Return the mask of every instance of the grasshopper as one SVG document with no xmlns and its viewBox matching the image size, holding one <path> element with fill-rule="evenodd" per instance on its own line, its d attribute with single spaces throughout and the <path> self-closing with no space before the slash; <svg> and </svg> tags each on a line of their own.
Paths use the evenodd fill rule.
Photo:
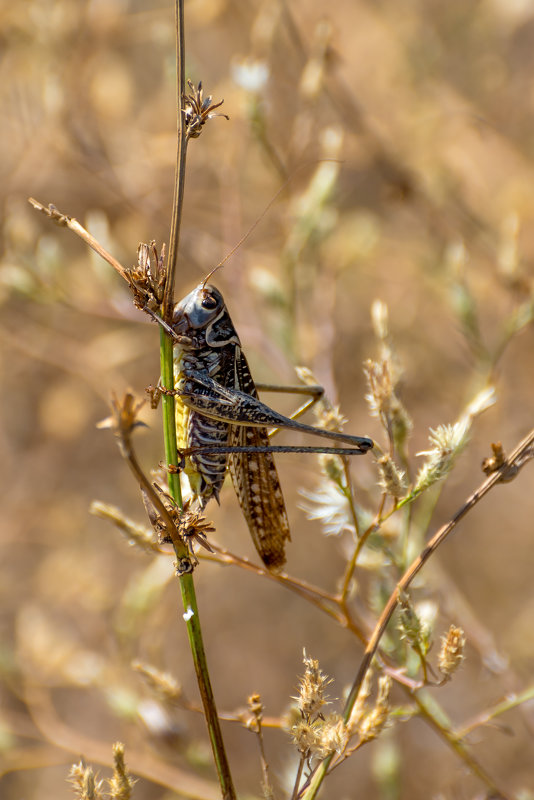
<svg viewBox="0 0 534 800">
<path fill-rule="evenodd" d="M 174 341 L 174 371 L 178 449 L 193 492 L 202 507 L 213 497 L 217 500 L 228 468 L 255 546 L 265 565 L 272 570 L 280 570 L 285 562 L 285 542 L 290 539 L 288 519 L 273 454 L 277 452 L 315 452 L 341 454 L 366 454 L 373 446 L 373 441 L 368 437 L 351 436 L 306 425 L 281 415 L 259 400 L 258 393 L 238 336 L 220 291 L 206 282 L 210 276 L 174 306 L 172 328 Z M 274 447 L 269 444 L 268 428 L 284 427 L 343 442 L 353 447 Z"/>
</svg>

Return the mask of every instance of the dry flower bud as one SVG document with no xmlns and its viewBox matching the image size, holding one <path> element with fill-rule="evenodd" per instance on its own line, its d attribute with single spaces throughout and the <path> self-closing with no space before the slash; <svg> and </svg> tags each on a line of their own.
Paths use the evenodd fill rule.
<svg viewBox="0 0 534 800">
<path fill-rule="evenodd" d="M 261 698 L 259 694 L 255 693 L 250 696 L 247 700 L 247 706 L 249 710 L 254 716 L 257 720 L 261 721 L 263 715 L 264 707 L 261 701 Z"/>
<path fill-rule="evenodd" d="M 446 636 L 442 636 L 442 642 L 438 662 L 439 670 L 443 675 L 445 680 L 449 680 L 460 665 L 464 659 L 465 637 L 464 631 L 461 628 L 451 625 Z"/>
</svg>

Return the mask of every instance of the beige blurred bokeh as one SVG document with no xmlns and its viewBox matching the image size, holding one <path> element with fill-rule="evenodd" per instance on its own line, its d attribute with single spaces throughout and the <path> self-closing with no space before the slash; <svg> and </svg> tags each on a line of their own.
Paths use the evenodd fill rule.
<svg viewBox="0 0 534 800">
<path fill-rule="evenodd" d="M 533 426 L 534 338 L 531 319 L 534 282 L 534 5 L 516 0 L 364 2 L 190 0 L 187 4 L 186 75 L 223 103 L 230 120 L 213 119 L 189 148 L 177 297 L 185 293 L 231 250 L 287 180 L 287 186 L 217 277 L 257 380 L 295 383 L 294 365 L 309 365 L 348 419 L 347 431 L 384 438 L 366 406 L 362 362 L 378 353 L 369 315 L 373 299 L 387 302 L 394 348 L 403 366 L 402 398 L 414 420 L 411 454 L 427 449 L 428 428 L 453 421 L 491 375 L 499 401 L 475 423 L 472 439 L 439 498 L 429 530 L 437 530 L 481 481 L 480 462 L 499 439 L 508 450 Z M 152 557 L 134 550 L 112 527 L 88 514 L 91 500 L 113 503 L 138 522 L 146 519 L 139 494 L 110 433 L 95 428 L 108 413 L 109 394 L 131 388 L 140 395 L 159 377 L 158 330 L 134 309 L 121 279 L 68 231 L 56 227 L 27 204 L 30 195 L 78 219 L 126 266 L 134 265 L 139 241 L 168 241 L 175 155 L 174 25 L 172 4 L 145 0 L 6 0 L 0 3 L 0 281 L 1 467 L 2 481 L 0 615 L 0 795 L 4 800 L 71 797 L 67 766 L 84 755 L 100 769 L 117 738 L 136 751 L 215 780 L 202 720 L 178 710 L 159 720 L 160 709 L 130 665 L 136 657 L 175 674 L 193 700 L 196 690 L 171 557 Z M 468 517 L 430 566 L 421 593 L 439 602 L 442 630 L 452 620 L 466 629 L 468 652 L 465 667 L 437 696 L 456 725 L 533 680 L 533 468 L 527 466 L 514 482 L 498 488 Z M 331 697 L 340 697 L 356 673 L 362 649 L 358 642 L 319 611 L 276 584 L 233 569 L 203 564 L 197 572 L 199 600 L 216 698 L 221 709 L 235 709 L 257 690 L 270 716 L 282 715 L 295 692 L 304 647 L 335 680 Z M 324 798 L 471 798 L 482 790 L 442 740 L 419 719 L 396 727 L 333 774 Z M 314 489 L 319 479 L 315 456 L 281 456 L 278 461 L 292 528 L 288 570 L 331 591 L 343 570 L 344 545 L 299 511 L 299 487 Z M 534 798 L 534 720 L 527 706 L 473 735 L 473 752 L 501 785 Z M 236 724 L 224 726 L 239 793 L 260 796 L 259 757 L 253 735 Z M 230 484 L 217 507 L 208 507 L 222 545 L 256 558 Z M 274 782 L 282 786 L 296 765 L 287 734 L 267 731 L 266 744 Z M 163 458 L 159 412 L 148 411 L 135 443 L 147 471 Z M 380 497 L 369 457 L 352 465 L 359 501 L 375 512 Z M 179 796 L 142 778 L 133 792 L 137 799 Z M 62 725 L 73 745 L 58 747 Z M 289 413 L 290 400 L 266 399 Z M 391 785 L 375 776 L 388 770 L 394 770 Z"/>
</svg>

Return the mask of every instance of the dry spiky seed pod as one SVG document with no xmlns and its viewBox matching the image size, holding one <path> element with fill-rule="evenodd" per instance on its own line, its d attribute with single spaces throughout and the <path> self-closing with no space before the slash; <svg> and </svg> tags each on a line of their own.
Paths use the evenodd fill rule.
<svg viewBox="0 0 534 800">
<path fill-rule="evenodd" d="M 142 310 L 149 309 L 154 312 L 159 308 L 163 300 L 164 290 L 167 274 L 165 263 L 165 245 L 162 246 L 159 256 L 153 239 L 149 244 L 140 243 L 137 251 L 138 261 L 137 266 L 128 272 L 128 280 L 132 291 L 134 304 Z"/>
<path fill-rule="evenodd" d="M 203 99 L 203 90 L 201 81 L 196 88 L 190 79 L 187 82 L 191 91 L 190 94 L 184 96 L 185 104 L 183 108 L 187 139 L 199 137 L 207 120 L 217 116 L 223 117 L 229 119 L 228 115 L 221 113 L 214 113 L 214 110 L 222 105 L 224 101 L 223 99 L 218 103 L 213 104 L 211 95 Z"/>
</svg>

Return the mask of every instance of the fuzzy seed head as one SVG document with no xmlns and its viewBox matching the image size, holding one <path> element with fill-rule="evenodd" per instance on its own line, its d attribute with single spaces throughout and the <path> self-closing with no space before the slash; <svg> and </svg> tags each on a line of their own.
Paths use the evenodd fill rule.
<svg viewBox="0 0 534 800">
<path fill-rule="evenodd" d="M 438 661 L 439 669 L 446 680 L 449 680 L 465 658 L 464 654 L 465 644 L 465 636 L 464 632 L 461 628 L 451 625 L 447 634 L 443 636 Z"/>
<path fill-rule="evenodd" d="M 464 422 L 458 422 L 452 425 L 440 425 L 435 429 L 430 429 L 429 440 L 432 449 L 426 451 L 422 451 L 416 455 L 426 456 L 426 462 L 420 469 L 416 479 L 414 490 L 420 491 L 443 479 L 450 471 L 456 459 L 467 443 L 468 428 Z"/>
<path fill-rule="evenodd" d="M 395 382 L 394 375 L 396 371 L 388 354 L 383 360 L 376 362 L 370 359 L 365 362 L 364 367 L 368 385 L 370 391 L 366 396 L 371 415 L 379 418 L 381 423 L 388 433 L 392 434 L 396 446 L 402 448 L 412 428 L 412 422 L 405 408 L 395 393 Z"/>
<path fill-rule="evenodd" d="M 377 417 L 387 417 L 390 415 L 394 394 L 388 362 L 378 362 L 368 359 L 364 365 L 364 370 L 370 391 L 366 397 L 370 410 L 371 415 Z"/>
<path fill-rule="evenodd" d="M 124 754 L 124 744 L 118 742 L 113 745 L 114 770 L 112 778 L 108 781 L 109 785 L 109 796 L 110 800 L 131 800 L 133 786 L 136 782 L 129 774 L 125 763 Z"/>
<path fill-rule="evenodd" d="M 391 677 L 384 675 L 379 678 L 378 685 L 378 694 L 375 706 L 371 712 L 364 718 L 359 728 L 360 742 L 362 744 L 378 737 L 385 727 L 388 720 L 390 710 L 389 697 L 391 686 Z"/>
<path fill-rule="evenodd" d="M 336 713 L 327 716 L 318 730 L 318 754 L 320 758 L 325 758 L 334 753 L 341 753 L 345 748 L 348 741 L 348 730 L 342 718 Z"/>
<path fill-rule="evenodd" d="M 418 615 L 415 610 L 408 593 L 399 590 L 400 619 L 399 624 L 402 638 L 407 640 L 412 647 L 418 651 L 425 650 L 424 634 L 422 625 Z"/>
<path fill-rule="evenodd" d="M 398 467 L 389 455 L 387 453 L 377 461 L 381 477 L 379 483 L 386 493 L 395 499 L 399 499 L 405 496 L 407 489 L 406 473 Z"/>
<path fill-rule="evenodd" d="M 440 424 L 436 429 L 430 429 L 429 440 L 431 448 L 416 455 L 426 456 L 426 461 L 419 471 L 415 482 L 414 491 L 422 491 L 443 478 L 449 473 L 456 459 L 467 443 L 470 430 L 474 419 L 485 410 L 495 403 L 495 391 L 493 387 L 486 387 L 476 395 L 474 399 L 470 402 L 456 423 L 449 425 Z"/>
<path fill-rule="evenodd" d="M 92 768 L 81 761 L 79 763 L 72 765 L 67 779 L 73 788 L 76 800 L 104 800 L 104 795 L 102 789 L 103 781 L 95 779 L 95 775 Z"/>
<path fill-rule="evenodd" d="M 291 733 L 293 741 L 299 752 L 303 757 L 308 758 L 312 755 L 318 753 L 320 748 L 317 726 L 303 719 L 299 719 L 291 729 Z"/>
<path fill-rule="evenodd" d="M 318 661 L 308 657 L 304 650 L 303 662 L 305 666 L 305 674 L 300 678 L 299 694 L 297 698 L 298 707 L 304 719 L 309 720 L 318 714 L 323 706 L 329 702 L 325 693 L 325 687 L 333 681 L 320 670 Z"/>
<path fill-rule="evenodd" d="M 358 694 L 356 701 L 353 707 L 349 721 L 347 726 L 351 735 L 352 735 L 359 730 L 361 723 L 366 713 L 367 702 L 371 692 L 373 671 L 370 668 L 366 673 Z"/>
</svg>

